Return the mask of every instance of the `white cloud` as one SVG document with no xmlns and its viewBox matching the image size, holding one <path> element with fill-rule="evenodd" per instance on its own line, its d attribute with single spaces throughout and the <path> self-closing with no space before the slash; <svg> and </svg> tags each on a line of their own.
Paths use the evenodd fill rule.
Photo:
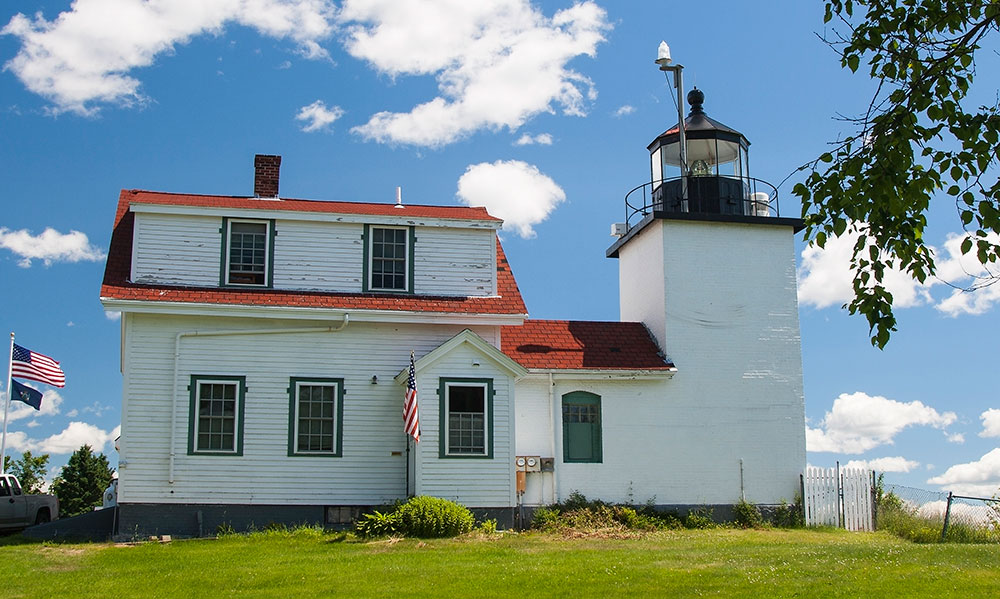
<svg viewBox="0 0 1000 599">
<path fill-rule="evenodd" d="M 552 145 L 553 141 L 553 138 L 551 134 L 545 133 L 539 134 L 535 136 L 525 133 L 520 136 L 515 142 L 515 145 L 520 146 L 537 144 L 542 145 Z"/>
<path fill-rule="evenodd" d="M 831 452 L 849 454 L 857 454 L 885 444 L 893 444 L 893 437 L 908 426 L 928 426 L 943 428 L 953 423 L 958 418 L 954 412 L 940 413 L 918 401 L 904 403 L 878 396 L 870 396 L 861 392 L 842 394 L 833 402 L 832 410 L 826 413 L 818 429 L 806 428 L 807 450 L 815 452 Z"/>
<path fill-rule="evenodd" d="M 331 124 L 343 116 L 345 112 L 341 107 L 337 106 L 328 107 L 321 100 L 317 100 L 310 105 L 302 107 L 295 118 L 306 123 L 302 128 L 302 131 L 311 132 L 327 129 Z"/>
<path fill-rule="evenodd" d="M 328 58 L 328 53 L 318 44 L 332 33 L 332 21 L 335 9 L 329 0 L 110 0 L 74 0 L 69 10 L 49 21 L 39 12 L 32 19 L 19 12 L 0 32 L 20 39 L 21 47 L 17 55 L 5 64 L 4 69 L 12 71 L 29 90 L 51 100 L 55 114 L 67 111 L 87 116 L 96 113 L 95 103 L 112 102 L 126 105 L 144 102 L 139 80 L 129 75 L 131 70 L 151 65 L 158 56 L 172 52 L 176 45 L 187 43 L 193 37 L 207 33 L 218 34 L 229 23 L 250 27 L 267 36 L 279 39 L 290 38 L 298 44 L 300 54 L 309 58 Z"/>
<path fill-rule="evenodd" d="M 8 421 L 11 422 L 27 418 L 33 418 L 39 416 L 47 416 L 56 415 L 60 413 L 59 407 L 64 400 L 57 390 L 48 390 L 43 392 L 43 395 L 39 411 L 20 401 L 14 401 L 10 403 L 8 415 Z M 35 385 L 25 382 L 21 382 L 26 386 L 36 389 Z M 6 393 L 0 393 L 0 397 L 5 397 Z"/>
<path fill-rule="evenodd" d="M 113 321 L 119 321 L 121 318 L 121 311 L 105 311 L 105 316 L 108 320 Z"/>
<path fill-rule="evenodd" d="M 512 226 L 523 239 L 536 236 L 533 226 L 543 222 L 558 205 L 565 200 L 565 192 L 550 178 L 542 173 L 534 166 L 521 161 L 512 160 L 470 165 L 459 180 L 457 194 L 461 203 L 471 206 L 485 206 L 491 215 L 503 219 L 505 225 Z"/>
<path fill-rule="evenodd" d="M 974 496 L 991 497 L 1000 490 L 1000 448 L 995 448 L 983 456 L 977 461 L 951 466 L 941 475 L 928 479 L 928 484 L 938 485 L 956 493 Z"/>
<path fill-rule="evenodd" d="M 991 526 L 992 522 L 989 510 L 980 505 L 973 505 L 962 500 L 956 500 L 952 502 L 949 519 L 951 523 L 959 522 L 967 525 L 985 527 Z M 911 506 L 916 508 L 916 514 L 924 518 L 943 519 L 947 509 L 947 500 L 936 500 L 921 505 L 918 507 L 908 502 Z"/>
<path fill-rule="evenodd" d="M 635 112 L 635 107 L 626 104 L 618 108 L 613 114 L 614 117 L 619 118 L 629 115 Z"/>
<path fill-rule="evenodd" d="M 982 413 L 980 417 L 983 424 L 983 430 L 979 434 L 980 437 L 1000 437 L 1000 409 L 988 409 Z"/>
<path fill-rule="evenodd" d="M 70 454 L 84 445 L 90 445 L 95 452 L 103 452 L 106 445 L 114 440 L 120 433 L 120 426 L 109 432 L 105 431 L 94 425 L 77 421 L 73 421 L 61 432 L 42 440 L 29 439 L 25 433 L 18 431 L 8 433 L 8 446 L 15 451 L 28 451 L 55 454 Z"/>
<path fill-rule="evenodd" d="M 34 236 L 26 229 L 14 231 L 0 226 L 0 248 L 6 248 L 22 258 L 17 264 L 24 268 L 30 267 L 33 259 L 40 259 L 47 267 L 55 262 L 101 261 L 107 256 L 101 249 L 90 244 L 86 234 L 74 230 L 64 235 L 51 228 L 46 228 L 40 235 Z"/>
<path fill-rule="evenodd" d="M 801 265 L 798 272 L 798 298 L 800 303 L 820 308 L 847 303 L 853 298 L 853 272 L 851 268 L 851 258 L 854 246 L 859 236 L 858 232 L 849 230 L 844 235 L 827 239 L 824 249 L 814 245 L 807 246 L 801 253 Z M 886 269 L 883 284 L 893 296 L 893 306 L 899 308 L 915 306 L 931 301 L 928 290 L 929 284 L 920 284 L 907 274 L 897 269 Z"/>
<path fill-rule="evenodd" d="M 906 473 L 920 466 L 919 462 L 906 459 L 900 456 L 890 457 L 877 458 L 869 460 L 851 460 L 844 465 L 844 468 L 855 469 L 874 470 L 880 472 L 901 472 Z"/>
<path fill-rule="evenodd" d="M 542 112 L 554 113 L 557 104 L 565 115 L 584 115 L 586 104 L 597 96 L 590 79 L 566 67 L 569 61 L 580 55 L 594 56 L 609 26 L 605 11 L 592 1 L 580 2 L 547 18 L 526 0 L 436 0 L 344 0 L 340 18 L 347 28 L 346 48 L 352 56 L 366 61 L 377 70 L 393 77 L 401 75 L 435 75 L 440 95 L 405 112 L 380 112 L 352 130 L 369 140 L 434 147 L 450 144 L 480 129 L 517 129 L 530 118 Z"/>
<path fill-rule="evenodd" d="M 967 236 L 952 234 L 946 239 L 941 256 L 936 259 L 937 277 L 964 289 L 953 289 L 949 296 L 937 304 L 936 308 L 952 317 L 962 314 L 982 314 L 989 310 L 1000 301 L 1000 285 L 996 282 L 1000 275 L 994 265 L 991 270 L 980 264 L 976 258 L 974 246 L 969 255 L 961 255 L 961 245 Z M 992 232 L 986 239 L 993 244 L 1000 244 L 1000 235 Z M 985 284 L 992 280 L 994 284 Z"/>
<path fill-rule="evenodd" d="M 965 441 L 965 437 L 963 433 L 958 433 L 950 434 L 946 432 L 945 435 L 948 442 L 958 444 L 963 444 Z"/>
<path fill-rule="evenodd" d="M 996 279 L 995 274 L 979 263 L 973 255 L 963 256 L 960 247 L 967 235 L 948 234 L 942 249 L 928 246 L 935 256 L 936 276 L 919 283 L 900 269 L 886 269 L 884 285 L 893 296 L 893 307 L 902 308 L 931 304 L 940 311 L 951 316 L 963 314 L 982 314 L 1000 302 L 1000 284 L 984 284 Z M 848 303 L 853 297 L 853 272 L 850 265 L 853 248 L 859 237 L 859 231 L 850 230 L 840 237 L 828 238 L 824 248 L 813 245 L 806 247 L 801 253 L 801 265 L 798 272 L 798 297 L 801 304 L 822 308 Z M 949 295 L 943 299 L 934 298 L 930 290 L 945 286 L 954 287 Z M 993 243 L 1000 243 L 1000 235 L 992 234 L 987 238 Z"/>
</svg>

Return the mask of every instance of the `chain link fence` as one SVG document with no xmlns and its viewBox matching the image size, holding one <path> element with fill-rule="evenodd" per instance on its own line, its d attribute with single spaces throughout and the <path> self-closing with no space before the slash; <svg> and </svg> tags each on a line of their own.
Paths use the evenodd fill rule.
<svg viewBox="0 0 1000 599">
<path fill-rule="evenodd" d="M 1000 500 L 996 497 L 990 498 L 963 496 L 945 492 L 924 490 L 900 485 L 886 484 L 877 495 L 876 527 L 919 542 L 967 542 L 1000 543 Z"/>
</svg>

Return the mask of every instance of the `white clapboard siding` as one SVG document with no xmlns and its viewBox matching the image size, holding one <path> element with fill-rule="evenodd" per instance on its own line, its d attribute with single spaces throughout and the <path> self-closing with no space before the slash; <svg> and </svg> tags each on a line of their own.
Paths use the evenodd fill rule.
<svg viewBox="0 0 1000 599">
<path fill-rule="evenodd" d="M 362 272 L 363 250 L 362 239 L 363 225 L 355 223 L 334 223 L 279 220 L 276 224 L 273 283 L 275 288 L 345 292 L 360 292 L 362 288 Z"/>
<path fill-rule="evenodd" d="M 415 231 L 416 239 L 414 251 L 414 293 L 453 296 L 487 296 L 495 294 L 496 263 L 495 258 L 496 236 L 492 230 L 417 227 Z"/>
<path fill-rule="evenodd" d="M 339 333 L 280 334 L 230 337 L 184 337 L 181 342 L 176 410 L 175 484 L 168 484 L 174 338 L 177 332 L 198 329 L 237 329 L 303 326 L 297 322 L 238 319 L 187 318 L 130 314 L 125 345 L 130 369 L 124 390 L 128 407 L 122 424 L 120 502 L 217 503 L 323 505 L 352 504 L 366 505 L 390 502 L 405 495 L 405 444 L 401 416 L 403 389 L 392 378 L 407 366 L 411 348 L 420 357 L 462 330 L 461 326 L 352 324 Z M 244 451 L 242 456 L 187 455 L 190 405 L 188 386 L 192 374 L 245 376 L 248 389 L 245 399 Z M 288 456 L 289 400 L 288 390 L 290 376 L 344 378 L 345 384 L 343 419 L 343 458 Z M 449 376 L 473 376 L 471 361 L 455 365 Z M 476 328 L 476 332 L 494 344 L 498 337 L 495 328 Z M 500 418 L 499 436 L 509 437 L 508 419 Z M 499 447 L 510 446 L 507 439 Z"/>
<path fill-rule="evenodd" d="M 421 439 L 417 451 L 416 493 L 450 499 L 471 507 L 502 507 L 514 505 L 513 440 L 512 436 L 514 384 L 507 372 L 465 344 L 420 372 L 418 378 L 418 400 L 421 428 Z M 492 407 L 493 413 L 493 458 L 440 458 L 440 437 L 441 399 L 438 395 L 440 378 L 456 376 L 492 379 L 494 392 Z M 474 360 L 481 365 L 470 367 Z"/>
<path fill-rule="evenodd" d="M 157 283 L 173 285 L 218 286 L 220 281 L 221 257 L 221 218 L 209 217 L 142 213 L 135 215 L 134 234 L 134 248 L 132 281 L 140 283 Z"/>
<path fill-rule="evenodd" d="M 362 238 L 363 224 L 355 223 L 276 220 L 275 230 L 272 280 L 274 289 L 357 293 L 362 291 L 364 248 Z M 140 283 L 214 287 L 219 285 L 222 267 L 222 219 L 218 217 L 146 213 L 136 215 L 134 269 L 133 280 Z M 496 294 L 496 235 L 492 230 L 433 227 L 415 227 L 414 288 L 416 294 L 466 297 L 471 296 L 490 296 Z"/>
</svg>

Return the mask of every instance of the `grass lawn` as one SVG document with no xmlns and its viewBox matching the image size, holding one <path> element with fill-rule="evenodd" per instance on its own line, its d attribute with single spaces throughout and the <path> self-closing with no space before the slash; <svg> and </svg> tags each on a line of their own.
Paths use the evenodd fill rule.
<svg viewBox="0 0 1000 599">
<path fill-rule="evenodd" d="M 312 530 L 133 545 L 28 543 L 17 537 L 0 542 L 0 574 L 4 598 L 219 597 L 242 595 L 255 597 L 408 596 L 472 597 L 693 597 L 706 596 L 770 598 L 775 597 L 1000 597 L 1000 545 L 918 545 L 881 533 L 848 533 L 840 531 L 723 529 L 661 532 L 634 539 L 570 538 L 538 533 L 423 541 L 410 539 L 363 542 Z"/>
</svg>

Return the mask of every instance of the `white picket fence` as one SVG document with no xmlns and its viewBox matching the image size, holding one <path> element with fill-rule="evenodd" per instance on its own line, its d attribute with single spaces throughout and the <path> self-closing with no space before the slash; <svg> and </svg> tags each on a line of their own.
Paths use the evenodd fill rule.
<svg viewBox="0 0 1000 599">
<path fill-rule="evenodd" d="M 803 498 L 806 526 L 822 525 L 840 527 L 853 531 L 873 531 L 873 499 L 872 490 L 873 474 L 871 470 L 807 467 L 803 479 Z"/>
</svg>

